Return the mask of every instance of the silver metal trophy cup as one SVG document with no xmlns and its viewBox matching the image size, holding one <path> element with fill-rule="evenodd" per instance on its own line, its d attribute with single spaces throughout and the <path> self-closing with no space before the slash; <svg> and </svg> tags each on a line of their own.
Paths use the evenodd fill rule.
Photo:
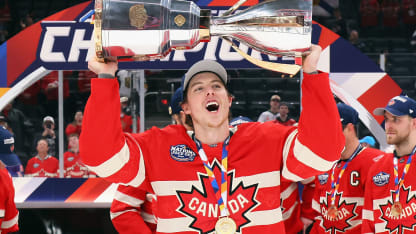
<svg viewBox="0 0 416 234">
<path fill-rule="evenodd" d="M 221 16 L 211 16 L 210 10 L 200 9 L 193 1 L 169 0 L 96 0 L 94 25 L 95 29 L 95 44 L 97 57 L 103 59 L 129 59 L 141 61 L 164 58 L 171 50 L 192 49 L 200 42 L 209 42 L 211 36 L 218 36 L 231 43 L 232 47 L 238 51 L 244 58 L 261 67 L 271 70 L 294 75 L 299 71 L 301 63 L 289 64 L 281 64 L 258 60 L 241 51 L 232 41 L 235 40 L 263 53 L 276 56 L 290 56 L 297 57 L 296 61 L 301 61 L 301 56 L 311 47 L 312 15 L 312 0 L 281 0 L 267 1 L 253 6 L 237 13 L 233 14 L 246 0 L 241 0 L 232 7 Z"/>
</svg>

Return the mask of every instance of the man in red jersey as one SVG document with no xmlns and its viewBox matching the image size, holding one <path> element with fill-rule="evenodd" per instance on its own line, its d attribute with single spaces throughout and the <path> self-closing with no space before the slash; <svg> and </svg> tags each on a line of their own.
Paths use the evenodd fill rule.
<svg viewBox="0 0 416 234">
<path fill-rule="evenodd" d="M 312 206 L 318 213 L 311 231 L 311 233 L 329 233 L 333 234 L 342 233 L 361 233 L 362 211 L 364 197 L 365 183 L 370 165 L 385 154 L 382 151 L 372 148 L 365 147 L 360 144 L 356 129 L 359 122 L 358 112 L 351 107 L 342 103 L 337 104 L 339 112 L 346 142 L 345 149 L 341 154 L 341 158 L 339 162 L 335 164 L 333 168 L 327 172 L 318 176 L 315 182 L 315 193 Z"/>
<path fill-rule="evenodd" d="M 49 147 L 46 138 L 38 140 L 36 149 L 37 151 L 37 155 L 31 158 L 28 162 L 25 169 L 25 176 L 38 177 L 58 177 L 59 161 L 55 157 L 48 154 Z"/>
<path fill-rule="evenodd" d="M 85 109 L 83 127 L 80 140 L 80 151 L 83 162 L 99 175 L 110 181 L 138 187 L 157 196 L 157 233 L 207 233 L 211 232 L 268 233 L 285 232 L 280 205 L 280 180 L 281 176 L 292 181 L 299 181 L 328 170 L 338 159 L 344 144 L 344 138 L 335 102 L 329 87 L 328 74 L 317 72 L 317 65 L 321 50 L 319 46 L 313 46 L 310 54 L 305 58 L 303 66 L 304 73 L 302 101 L 303 110 L 298 128 L 279 125 L 272 122 L 264 123 L 253 122 L 244 124 L 230 130 L 229 125 L 229 114 L 232 98 L 225 86 L 228 79 L 226 70 L 218 62 L 206 60 L 195 63 L 185 75 L 182 86 L 184 90 L 182 108 L 192 121 L 194 132 L 187 132 L 184 126 L 174 124 L 160 130 L 155 127 L 141 134 L 127 134 L 122 132 L 119 117 L 120 106 L 117 80 L 113 78 L 117 68 L 117 62 L 100 63 L 95 59 L 89 60 L 89 68 L 98 74 L 99 79 L 93 79 L 91 95 Z M 317 116 L 317 112 L 326 114 Z M 329 141 L 333 144 L 321 144 Z"/>
<path fill-rule="evenodd" d="M 0 233 L 6 233 L 17 232 L 19 229 L 18 225 L 18 221 L 19 213 L 16 207 L 14 200 L 15 192 L 13 184 L 11 177 L 6 169 L 4 169 L 4 166 L 1 166 L 0 173 L 0 180 L 2 185 L 0 191 Z"/>
<path fill-rule="evenodd" d="M 416 167 L 414 157 L 416 149 L 416 103 L 413 99 L 403 96 L 396 96 L 390 100 L 385 108 L 375 108 L 374 115 L 384 115 L 385 124 L 386 138 L 388 144 L 394 145 L 394 152 L 385 156 L 371 166 L 366 184 L 365 198 L 363 212 L 363 224 L 362 233 L 394 233 L 407 234 L 416 232 L 416 198 L 415 194 L 416 190 Z"/>
</svg>

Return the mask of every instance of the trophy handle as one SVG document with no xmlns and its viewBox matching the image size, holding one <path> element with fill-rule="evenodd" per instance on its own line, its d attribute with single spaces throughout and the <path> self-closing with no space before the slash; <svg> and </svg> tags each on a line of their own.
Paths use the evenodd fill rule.
<svg viewBox="0 0 416 234">
<path fill-rule="evenodd" d="M 234 44 L 230 38 L 226 37 L 223 36 L 222 39 L 230 43 L 233 49 L 235 50 L 248 61 L 258 66 L 269 70 L 288 74 L 292 76 L 298 73 L 301 68 L 301 66 L 297 64 L 292 64 L 276 63 L 264 61 L 255 58 L 247 54 L 241 50 Z"/>
</svg>

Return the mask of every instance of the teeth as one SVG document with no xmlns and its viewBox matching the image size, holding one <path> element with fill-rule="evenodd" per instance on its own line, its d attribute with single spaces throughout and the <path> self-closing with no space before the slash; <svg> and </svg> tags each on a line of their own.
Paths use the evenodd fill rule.
<svg viewBox="0 0 416 234">
<path fill-rule="evenodd" d="M 208 102 L 206 106 L 208 109 L 209 106 L 216 105 L 217 107 L 218 103 L 214 101 L 210 101 L 212 102 Z"/>
</svg>

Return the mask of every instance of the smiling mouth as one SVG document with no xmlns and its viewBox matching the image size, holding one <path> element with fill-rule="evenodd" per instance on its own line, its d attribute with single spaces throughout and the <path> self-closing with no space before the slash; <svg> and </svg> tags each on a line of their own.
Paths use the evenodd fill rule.
<svg viewBox="0 0 416 234">
<path fill-rule="evenodd" d="M 210 112 L 214 112 L 218 111 L 219 107 L 219 104 L 216 102 L 209 102 L 208 104 L 207 102 L 206 109 Z"/>
</svg>

